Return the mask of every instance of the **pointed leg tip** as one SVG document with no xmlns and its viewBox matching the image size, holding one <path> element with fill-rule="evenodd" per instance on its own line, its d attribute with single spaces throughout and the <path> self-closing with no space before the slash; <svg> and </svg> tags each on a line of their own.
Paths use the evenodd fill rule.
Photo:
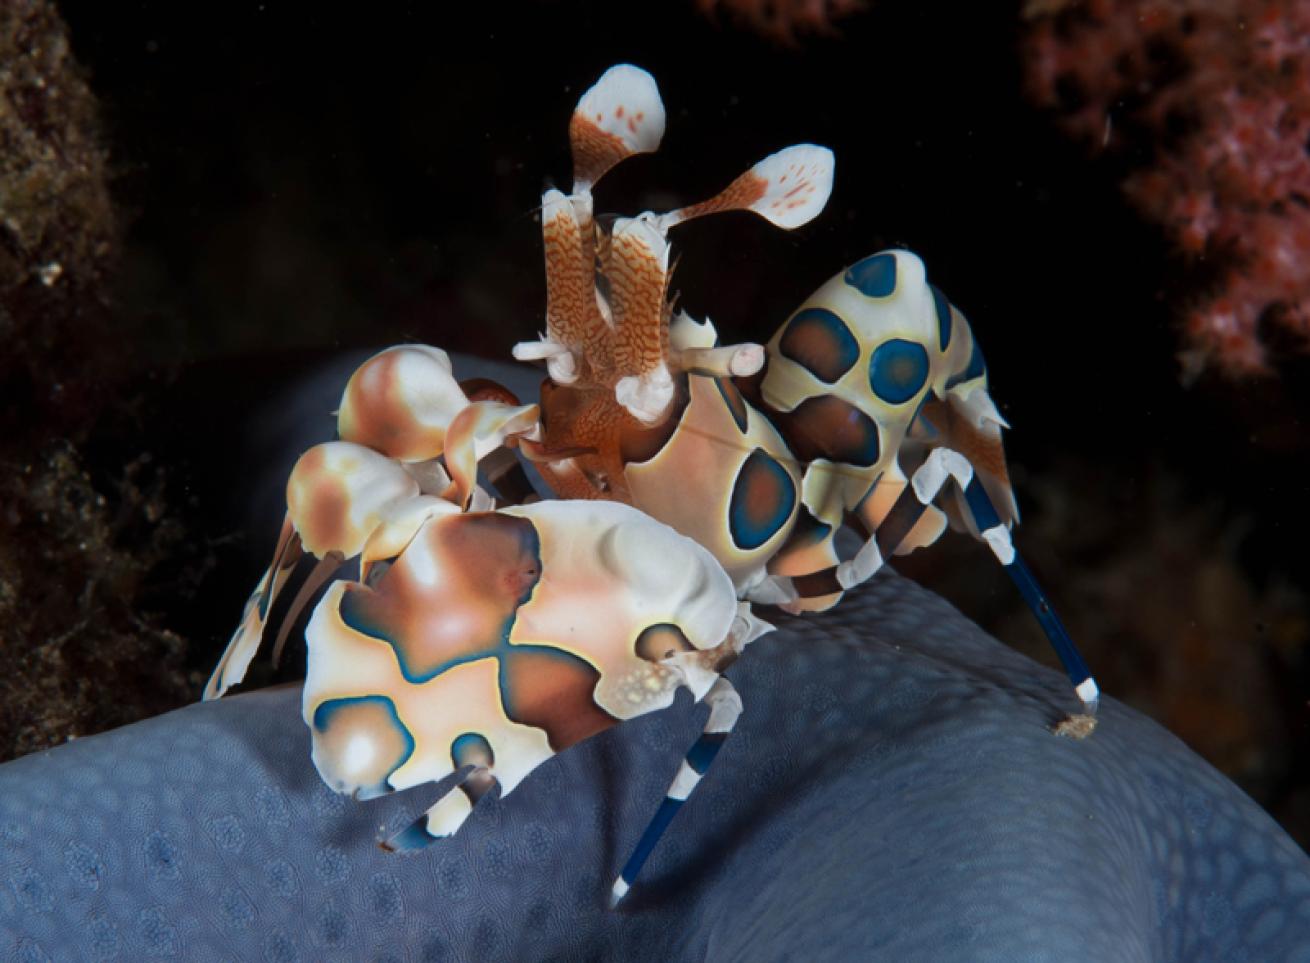
<svg viewBox="0 0 1310 963">
<path fill-rule="evenodd" d="M 446 837 L 442 836 L 433 836 L 427 833 L 423 826 L 425 820 L 421 820 L 387 839 L 379 840 L 379 847 L 384 851 L 390 853 L 407 853 L 421 850 Z"/>
<path fill-rule="evenodd" d="M 620 876 L 615 881 L 610 893 L 608 907 L 612 910 L 617 907 L 628 891 L 630 887 L 628 883 Z"/>
</svg>

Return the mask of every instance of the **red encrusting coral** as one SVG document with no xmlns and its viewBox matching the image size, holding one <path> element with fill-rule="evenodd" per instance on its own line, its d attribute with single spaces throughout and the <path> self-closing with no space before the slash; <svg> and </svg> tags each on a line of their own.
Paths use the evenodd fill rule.
<svg viewBox="0 0 1310 963">
<path fill-rule="evenodd" d="M 1150 158 L 1126 175 L 1124 192 L 1145 215 L 1162 226 L 1185 255 L 1209 262 L 1217 274 L 1212 293 L 1185 307 L 1183 366 L 1193 372 L 1210 363 L 1229 374 L 1261 373 L 1269 369 L 1267 332 L 1277 326 L 1304 350 L 1310 338 L 1310 0 L 1028 0 L 1025 45 L 1027 85 L 1039 104 L 1064 109 L 1062 123 L 1080 138 L 1105 146 L 1141 148 L 1124 130 L 1146 135 Z"/>
<path fill-rule="evenodd" d="M 821 33 L 830 31 L 835 20 L 865 8 L 865 0 L 695 0 L 698 7 L 705 15 L 711 15 L 722 9 L 763 36 L 785 43 L 792 43 L 800 33 Z"/>
</svg>

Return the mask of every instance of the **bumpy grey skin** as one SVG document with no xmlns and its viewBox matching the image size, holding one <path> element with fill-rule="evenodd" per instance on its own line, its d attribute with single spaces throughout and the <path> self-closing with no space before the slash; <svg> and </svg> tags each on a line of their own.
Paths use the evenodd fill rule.
<svg viewBox="0 0 1310 963">
<path fill-rule="evenodd" d="M 388 855 L 376 843 L 420 813 L 436 795 L 429 787 L 361 804 L 330 793 L 313 771 L 296 688 L 252 693 L 184 710 L 0 766 L 0 958 L 8 960 L 565 960 L 1226 961 L 1310 960 L 1310 859 L 1249 799 L 1157 725 L 1108 699 L 1095 735 L 1081 743 L 1055 737 L 1047 730 L 1074 706 L 1067 682 L 988 637 L 937 597 L 888 573 L 826 615 L 792 621 L 754 644 L 729 674 L 746 704 L 740 723 L 617 912 L 605 909 L 611 883 L 702 725 L 705 709 L 682 699 L 669 711 L 622 725 L 548 761 L 506 799 L 485 798 L 457 836 L 412 856 Z"/>
</svg>

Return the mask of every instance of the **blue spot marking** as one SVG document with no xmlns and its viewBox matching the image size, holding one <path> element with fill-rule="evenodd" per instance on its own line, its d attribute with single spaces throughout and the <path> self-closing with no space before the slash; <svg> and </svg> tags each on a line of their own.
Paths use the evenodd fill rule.
<svg viewBox="0 0 1310 963">
<path fill-rule="evenodd" d="M 889 253 L 880 253 L 864 259 L 848 269 L 844 276 L 845 283 L 856 288 L 863 294 L 869 297 L 883 298 L 892 294 L 896 287 L 896 260 L 894 255 Z"/>
<path fill-rule="evenodd" d="M 860 352 L 859 343 L 843 320 L 832 311 L 822 308 L 809 308 L 797 312 L 788 323 L 778 345 L 780 354 L 801 365 L 827 384 L 836 383 L 858 360 Z"/>
<path fill-rule="evenodd" d="M 487 758 L 494 758 L 490 744 L 486 738 L 480 734 L 471 732 L 460 735 L 452 741 L 451 750 L 452 759 L 458 768 L 472 763 L 472 756 L 476 753 Z"/>
<path fill-rule="evenodd" d="M 938 321 L 939 348 L 942 352 L 946 351 L 951 339 L 951 311 L 949 301 L 935 285 L 929 285 L 933 299 Z"/>
<path fill-rule="evenodd" d="M 984 358 L 977 340 L 975 340 L 973 346 L 969 363 L 965 370 L 949 379 L 946 385 L 948 390 L 958 384 L 973 380 L 986 374 L 986 368 Z"/>
<path fill-rule="evenodd" d="M 753 550 L 763 545 L 783 527 L 791 516 L 796 502 L 796 487 L 790 476 L 779 462 L 761 449 L 757 448 L 751 453 L 743 464 L 734 483 L 728 511 L 729 530 L 735 546 L 744 550 Z"/>
<path fill-rule="evenodd" d="M 732 382 L 723 378 L 713 378 L 715 383 L 731 416 L 739 431 L 743 433 L 747 432 L 747 411 L 745 402 L 740 393 Z"/>
<path fill-rule="evenodd" d="M 691 768 L 697 773 L 702 775 L 706 772 L 727 738 L 727 733 L 703 733 L 693 745 L 686 755 L 686 760 Z"/>
<path fill-rule="evenodd" d="M 921 344 L 903 339 L 891 339 L 880 345 L 874 352 L 870 360 L 870 385 L 876 397 L 889 404 L 903 404 L 917 395 L 927 381 L 929 361 L 927 352 Z"/>
<path fill-rule="evenodd" d="M 425 816 L 411 824 L 399 833 L 388 839 L 385 847 L 393 851 L 412 851 L 425 848 L 436 840 L 444 837 L 430 835 L 426 828 L 427 820 Z"/>
</svg>

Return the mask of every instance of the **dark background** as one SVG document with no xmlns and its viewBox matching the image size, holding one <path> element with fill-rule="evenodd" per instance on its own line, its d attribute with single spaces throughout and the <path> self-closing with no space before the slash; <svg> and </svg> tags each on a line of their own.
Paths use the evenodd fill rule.
<svg viewBox="0 0 1310 963">
<path fill-rule="evenodd" d="M 711 194 L 760 157 L 799 140 L 831 145 L 838 157 L 835 191 L 824 215 L 790 235 L 742 213 L 698 222 L 676 233 L 683 307 L 714 320 L 727 340 L 766 340 L 795 304 L 842 266 L 883 246 L 908 246 L 925 258 L 931 277 L 970 318 L 988 359 L 1025 521 L 1018 538 L 1108 692 L 1154 715 L 1255 794 L 1305 845 L 1310 839 L 1307 604 L 1306 361 L 1278 350 L 1279 377 L 1233 382 L 1212 373 L 1183 386 L 1174 329 L 1181 305 L 1206 283 L 1205 265 L 1183 263 L 1119 196 L 1119 176 L 1152 149 L 1144 142 L 1093 156 L 1023 97 L 1024 33 L 1017 6 L 884 0 L 790 46 L 762 38 L 729 16 L 703 17 L 689 0 L 657 2 L 381 3 L 329 12 L 316 5 L 269 2 L 64 2 L 58 5 L 101 111 L 114 195 L 125 231 L 109 307 L 123 371 L 114 395 L 131 411 L 90 430 L 83 457 L 97 479 L 148 452 L 169 520 L 183 533 L 143 586 L 141 610 L 183 641 L 191 695 L 223 646 L 275 537 L 275 519 L 252 531 L 252 486 L 279 398 L 343 352 L 414 340 L 496 357 L 543 326 L 544 290 L 535 206 L 545 182 L 568 186 L 567 118 L 579 94 L 611 64 L 630 60 L 656 75 L 670 118 L 662 152 L 626 163 L 602 184 L 599 210 L 666 209 Z M 987 551 L 950 535 L 899 567 L 937 589 L 1002 638 L 1054 664 Z"/>
</svg>

